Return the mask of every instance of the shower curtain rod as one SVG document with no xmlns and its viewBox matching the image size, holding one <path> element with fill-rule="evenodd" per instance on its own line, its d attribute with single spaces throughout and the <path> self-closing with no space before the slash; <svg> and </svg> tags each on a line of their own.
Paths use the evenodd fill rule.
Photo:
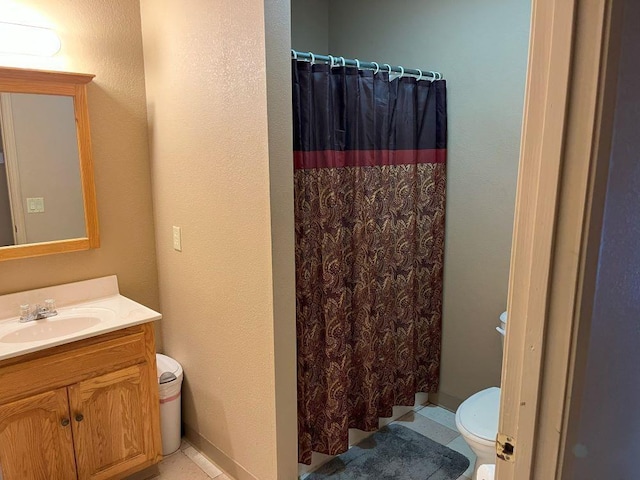
<svg viewBox="0 0 640 480">
<path fill-rule="evenodd" d="M 392 66 L 388 64 L 380 64 L 376 62 L 367 62 L 356 59 L 346 59 L 343 57 L 339 57 L 328 55 L 320 55 L 309 52 L 300 52 L 295 50 L 291 50 L 291 59 L 307 61 L 312 63 L 321 62 L 330 64 L 332 66 L 353 66 L 359 69 L 365 69 L 374 70 L 376 74 L 380 71 L 386 71 L 389 73 L 398 73 L 402 76 L 407 75 L 418 76 L 418 80 L 425 78 L 432 80 L 439 80 L 444 77 L 438 72 L 415 69 L 406 69 L 401 66 Z"/>
</svg>

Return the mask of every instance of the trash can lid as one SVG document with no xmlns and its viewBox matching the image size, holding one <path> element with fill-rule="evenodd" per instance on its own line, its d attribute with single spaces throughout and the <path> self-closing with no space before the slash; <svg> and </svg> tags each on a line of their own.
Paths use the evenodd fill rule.
<svg viewBox="0 0 640 480">
<path fill-rule="evenodd" d="M 175 377 L 180 377 L 182 374 L 182 367 L 177 361 L 172 358 L 162 354 L 156 354 L 157 372 L 158 382 L 160 382 L 160 378 L 163 374 L 168 373 L 175 375 Z"/>
</svg>

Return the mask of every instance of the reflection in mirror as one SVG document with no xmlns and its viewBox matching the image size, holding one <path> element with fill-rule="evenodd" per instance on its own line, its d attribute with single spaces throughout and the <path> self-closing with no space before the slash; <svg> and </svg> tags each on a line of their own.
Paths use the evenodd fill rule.
<svg viewBox="0 0 640 480">
<path fill-rule="evenodd" d="M 0 246 L 11 245 L 15 243 L 14 232 L 10 204 L 8 188 L 6 163 L 4 156 L 4 151 L 1 141 L 0 144 Z"/>
<path fill-rule="evenodd" d="M 0 150 L 0 246 L 28 244 L 86 237 L 85 217 L 73 96 L 15 93 L 0 93 L 0 127 L 2 143 Z"/>
</svg>

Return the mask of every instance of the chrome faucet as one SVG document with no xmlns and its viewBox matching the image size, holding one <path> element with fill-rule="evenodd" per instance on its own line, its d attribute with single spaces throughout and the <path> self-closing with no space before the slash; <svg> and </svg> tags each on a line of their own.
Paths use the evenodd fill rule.
<svg viewBox="0 0 640 480">
<path fill-rule="evenodd" d="M 20 322 L 23 323 L 48 318 L 57 315 L 58 313 L 55 306 L 55 300 L 51 299 L 47 299 L 44 306 L 37 304 L 33 307 L 33 310 L 29 304 L 24 304 L 20 306 Z"/>
</svg>

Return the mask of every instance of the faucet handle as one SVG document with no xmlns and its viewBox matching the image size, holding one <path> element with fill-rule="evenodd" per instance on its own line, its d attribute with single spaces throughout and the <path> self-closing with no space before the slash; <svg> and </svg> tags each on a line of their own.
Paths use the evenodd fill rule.
<svg viewBox="0 0 640 480">
<path fill-rule="evenodd" d="M 48 312 L 55 312 L 56 310 L 56 303 L 54 299 L 45 299 L 45 311 Z"/>
<path fill-rule="evenodd" d="M 30 314 L 30 305 L 28 304 L 21 304 L 20 307 L 20 320 L 24 320 L 28 318 Z"/>
</svg>

